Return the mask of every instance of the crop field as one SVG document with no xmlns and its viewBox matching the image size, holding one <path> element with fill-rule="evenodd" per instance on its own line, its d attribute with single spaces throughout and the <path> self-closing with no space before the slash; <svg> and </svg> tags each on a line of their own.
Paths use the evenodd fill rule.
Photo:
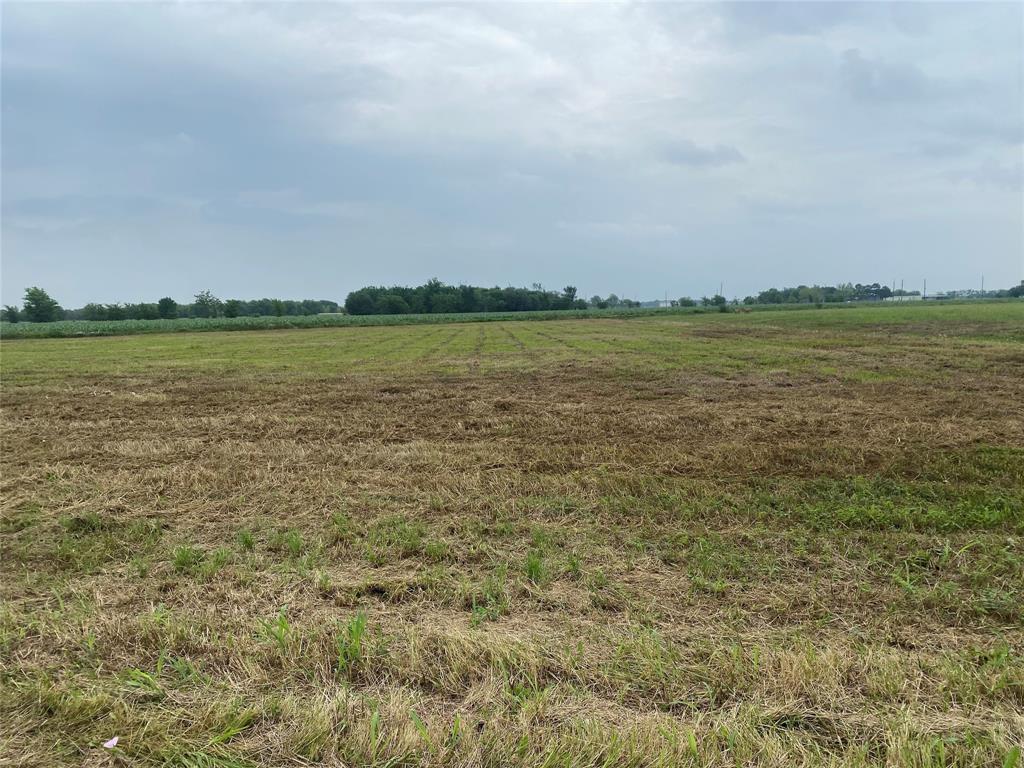
<svg viewBox="0 0 1024 768">
<path fill-rule="evenodd" d="M 2 341 L 0 576 L 0 765 L 283 766 L 1024 766 L 1024 339 L 1024 302 L 780 312 L 623 317 Z"/>
<path fill-rule="evenodd" d="M 0 321 L 0 338 L 12 339 L 29 338 L 62 338 L 182 332 L 237 331 L 282 329 L 424 324 L 441 324 L 590 318 L 617 319 L 655 316 L 696 315 L 719 311 L 717 307 L 701 307 L 670 308 L 625 308 L 498 312 L 413 314 L 357 315 L 326 313 L 313 315 L 186 318 L 147 320 L 71 320 L 42 323 Z M 817 308 L 812 305 L 756 305 L 756 311 L 812 311 Z M 863 308 L 883 313 L 891 312 L 891 305 L 874 304 Z M 856 308 L 854 304 L 829 305 L 830 310 Z M 957 306 L 957 302 L 949 301 L 945 306 Z"/>
<path fill-rule="evenodd" d="M 648 314 L 665 314 L 667 310 L 636 308 L 553 310 L 479 313 L 429 314 L 350 315 L 339 313 L 326 313 L 313 315 L 186 318 L 147 320 L 116 320 L 108 321 L 72 320 L 44 323 L 18 323 L 0 322 L 0 338 L 47 338 L 122 335 L 149 333 L 259 330 L 278 329 L 451 323 L 517 320 L 547 320 L 565 318 L 600 317 L 604 318 L 637 316 Z M 702 313 L 711 309 L 701 308 L 672 309 L 672 313 Z"/>
</svg>

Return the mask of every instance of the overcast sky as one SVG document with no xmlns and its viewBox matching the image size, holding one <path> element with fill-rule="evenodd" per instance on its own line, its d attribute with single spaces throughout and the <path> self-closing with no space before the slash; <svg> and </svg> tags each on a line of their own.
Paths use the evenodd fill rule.
<svg viewBox="0 0 1024 768">
<path fill-rule="evenodd" d="M 14 304 L 28 285 L 43 285 L 64 305 L 190 297 L 206 287 L 223 297 L 342 298 L 364 284 L 417 284 L 431 277 L 474 284 L 578 286 L 582 295 L 613 293 L 643 299 L 724 292 L 738 297 L 774 285 L 877 281 L 938 289 L 1016 284 L 1024 271 L 1022 4 L 943 3 L 659 5 L 28 4 L 2 3 L 2 301 Z"/>
</svg>

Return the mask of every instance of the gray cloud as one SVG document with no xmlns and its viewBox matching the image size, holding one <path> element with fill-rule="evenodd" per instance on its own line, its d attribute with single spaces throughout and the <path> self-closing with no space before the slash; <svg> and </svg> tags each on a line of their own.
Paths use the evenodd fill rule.
<svg viewBox="0 0 1024 768">
<path fill-rule="evenodd" d="M 865 58 L 859 50 L 851 49 L 843 52 L 839 69 L 841 80 L 847 91 L 857 98 L 869 101 L 895 102 L 903 104 L 925 98 L 947 90 L 947 86 L 930 79 L 915 65 L 908 63 L 893 63 Z"/>
<path fill-rule="evenodd" d="M 689 140 L 681 139 L 666 145 L 663 149 L 663 156 L 668 162 L 679 165 L 698 167 L 712 167 L 745 162 L 745 157 L 734 147 L 719 144 L 712 147 L 702 147 Z"/>
<path fill-rule="evenodd" d="M 882 279 L 929 270 L 931 286 L 970 284 L 979 270 L 1006 284 L 1020 279 L 1023 222 L 1018 168 L 1022 134 L 1021 7 L 1010 4 L 750 3 L 716 5 L 504 4 L 472 5 L 6 3 L 2 29 L 2 301 L 15 302 L 26 284 L 45 284 L 66 304 L 190 295 L 205 286 L 223 294 L 341 297 L 360 284 L 441 279 L 486 283 L 576 283 L 582 292 L 640 296 L 708 293 L 723 279 L 737 294 L 784 282 Z"/>
<path fill-rule="evenodd" d="M 950 171 L 947 175 L 954 182 L 964 182 L 985 187 L 990 186 L 1020 193 L 1024 188 L 1024 164 L 1019 160 L 1014 163 L 1003 164 L 989 160 L 975 167 Z"/>
</svg>

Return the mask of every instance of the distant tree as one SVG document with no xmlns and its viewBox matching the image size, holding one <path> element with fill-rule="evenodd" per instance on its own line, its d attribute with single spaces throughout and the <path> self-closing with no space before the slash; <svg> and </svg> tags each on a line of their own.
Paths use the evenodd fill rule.
<svg viewBox="0 0 1024 768">
<path fill-rule="evenodd" d="M 193 313 L 196 317 L 217 317 L 222 307 L 222 303 L 220 299 L 216 298 L 209 290 L 204 290 L 194 296 Z"/>
<path fill-rule="evenodd" d="M 700 301 L 702 306 L 706 307 L 711 305 L 712 303 L 711 299 L 707 296 L 703 296 Z"/>
<path fill-rule="evenodd" d="M 279 317 L 284 315 L 286 312 L 286 308 L 285 303 L 278 299 L 272 299 L 272 306 L 274 315 Z"/>
<path fill-rule="evenodd" d="M 125 319 L 137 319 L 150 320 L 159 318 L 158 305 L 154 303 L 143 303 L 127 304 L 124 307 L 124 315 Z"/>
<path fill-rule="evenodd" d="M 349 293 L 345 301 L 345 308 L 348 313 L 352 315 L 364 315 L 373 314 L 375 310 L 375 300 L 369 291 L 364 289 Z"/>
<path fill-rule="evenodd" d="M 25 319 L 31 322 L 51 322 L 61 319 L 63 311 L 57 301 L 50 297 L 46 291 L 37 287 L 29 287 L 25 292 L 23 313 Z"/>
<path fill-rule="evenodd" d="M 588 302 L 589 306 L 595 308 L 604 301 L 607 307 L 607 303 L 598 295 L 593 295 Z"/>
<path fill-rule="evenodd" d="M 1017 298 L 1024 297 L 1024 280 L 1020 284 L 1009 289 L 1008 288 L 1007 295 L 1010 297 Z"/>
<path fill-rule="evenodd" d="M 613 293 L 608 295 L 607 299 L 606 299 L 608 307 L 613 308 L 617 307 L 620 303 L 620 298 L 615 294 Z"/>
<path fill-rule="evenodd" d="M 378 299 L 375 309 L 377 314 L 405 314 L 411 312 L 408 303 L 399 295 L 392 293 L 386 293 Z"/>
<path fill-rule="evenodd" d="M 246 302 L 245 314 L 256 316 L 265 316 L 273 314 L 273 301 L 267 297 L 261 299 L 253 300 Z"/>
<path fill-rule="evenodd" d="M 103 305 L 96 303 L 89 303 L 84 306 L 82 310 L 82 318 L 86 320 L 95 321 L 107 320 L 107 313 L 106 309 Z"/>
<path fill-rule="evenodd" d="M 173 319 L 177 317 L 177 312 L 178 308 L 175 300 L 169 297 L 164 297 L 159 300 L 157 304 L 159 318 L 164 319 Z"/>
<path fill-rule="evenodd" d="M 435 278 L 417 287 L 397 286 L 367 286 L 348 294 L 344 308 L 351 315 L 364 315 L 378 313 L 440 313 L 505 312 L 586 309 L 589 302 L 579 297 L 575 286 L 569 286 L 562 292 L 543 290 L 537 283 L 533 288 L 497 287 L 489 288 L 467 285 L 448 285 Z"/>
<path fill-rule="evenodd" d="M 127 319 L 125 309 L 121 304 L 113 303 L 115 304 L 109 304 L 104 306 L 105 319 L 114 321 Z"/>
<path fill-rule="evenodd" d="M 228 318 L 233 318 L 238 317 L 241 309 L 241 301 L 234 299 L 228 299 L 224 304 L 224 316 Z"/>
<path fill-rule="evenodd" d="M 717 294 L 711 298 L 710 303 L 715 306 L 721 307 L 727 305 L 727 300 L 723 295 Z"/>
<path fill-rule="evenodd" d="M 461 311 L 474 311 L 475 308 L 471 302 L 468 307 L 464 309 L 464 303 L 460 294 L 456 293 L 438 293 L 431 297 L 430 304 L 430 311 L 433 313 L 457 313 Z"/>
<path fill-rule="evenodd" d="M 22 317 L 18 307 L 10 305 L 5 305 L 2 312 L 2 319 L 7 322 L 12 323 L 18 323 Z"/>
<path fill-rule="evenodd" d="M 682 297 L 678 299 L 678 306 L 683 307 L 693 307 L 697 305 L 697 302 L 693 299 L 689 297 Z"/>
</svg>

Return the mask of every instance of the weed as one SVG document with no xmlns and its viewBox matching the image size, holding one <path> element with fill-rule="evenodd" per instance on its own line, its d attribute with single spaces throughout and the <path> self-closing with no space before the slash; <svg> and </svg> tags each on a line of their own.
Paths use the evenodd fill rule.
<svg viewBox="0 0 1024 768">
<path fill-rule="evenodd" d="M 306 548 L 306 544 L 301 532 L 295 529 L 290 529 L 285 531 L 276 531 L 271 535 L 269 546 L 272 551 L 284 553 L 293 559 L 298 558 L 302 555 Z"/>
<path fill-rule="evenodd" d="M 566 560 L 565 571 L 566 575 L 575 580 L 581 579 L 583 575 L 583 565 L 582 560 L 577 552 L 573 551 L 568 556 Z"/>
<path fill-rule="evenodd" d="M 366 630 L 367 620 L 365 613 L 359 612 L 349 620 L 345 627 L 340 627 L 336 638 L 337 666 L 339 673 L 351 679 L 364 662 L 364 638 Z"/>
<path fill-rule="evenodd" d="M 180 545 L 173 550 L 172 557 L 172 563 L 175 570 L 180 573 L 191 573 L 196 571 L 206 558 L 206 554 L 203 549 L 189 545 Z"/>
<path fill-rule="evenodd" d="M 542 554 L 539 550 L 535 549 L 528 553 L 525 563 L 525 572 L 528 580 L 535 585 L 539 585 L 545 580 L 546 572 Z"/>
<path fill-rule="evenodd" d="M 377 521 L 370 527 L 366 539 L 367 558 L 375 565 L 382 565 L 392 559 L 398 559 L 412 556 L 420 553 L 423 547 L 424 527 L 420 521 L 411 521 L 405 517 L 396 515 L 387 517 Z"/>
<path fill-rule="evenodd" d="M 244 529 L 238 532 L 237 537 L 239 546 L 243 551 L 250 552 L 254 551 L 256 543 L 255 536 L 251 530 L 247 529 Z"/>
<path fill-rule="evenodd" d="M 424 554 L 427 559 L 435 563 L 448 561 L 451 557 L 451 549 L 447 543 L 442 541 L 433 541 L 426 544 L 424 548 Z"/>
<path fill-rule="evenodd" d="M 224 547 L 215 550 L 206 557 L 199 566 L 199 573 L 203 578 L 208 580 L 225 567 L 232 560 L 233 554 L 231 550 Z"/>
<path fill-rule="evenodd" d="M 471 625 L 475 627 L 486 621 L 491 621 L 495 620 L 508 611 L 509 599 L 507 588 L 507 564 L 502 564 L 493 570 L 486 578 L 479 588 L 469 591 L 469 605 L 471 612 Z"/>
<path fill-rule="evenodd" d="M 263 621 L 261 625 L 264 635 L 275 644 L 282 655 L 286 655 L 293 630 L 287 618 L 286 612 L 283 608 L 273 620 Z"/>
<path fill-rule="evenodd" d="M 353 535 L 353 527 L 352 522 L 348 514 L 343 511 L 339 511 L 332 514 L 330 534 L 329 539 L 331 544 L 347 544 L 351 542 Z"/>
</svg>

